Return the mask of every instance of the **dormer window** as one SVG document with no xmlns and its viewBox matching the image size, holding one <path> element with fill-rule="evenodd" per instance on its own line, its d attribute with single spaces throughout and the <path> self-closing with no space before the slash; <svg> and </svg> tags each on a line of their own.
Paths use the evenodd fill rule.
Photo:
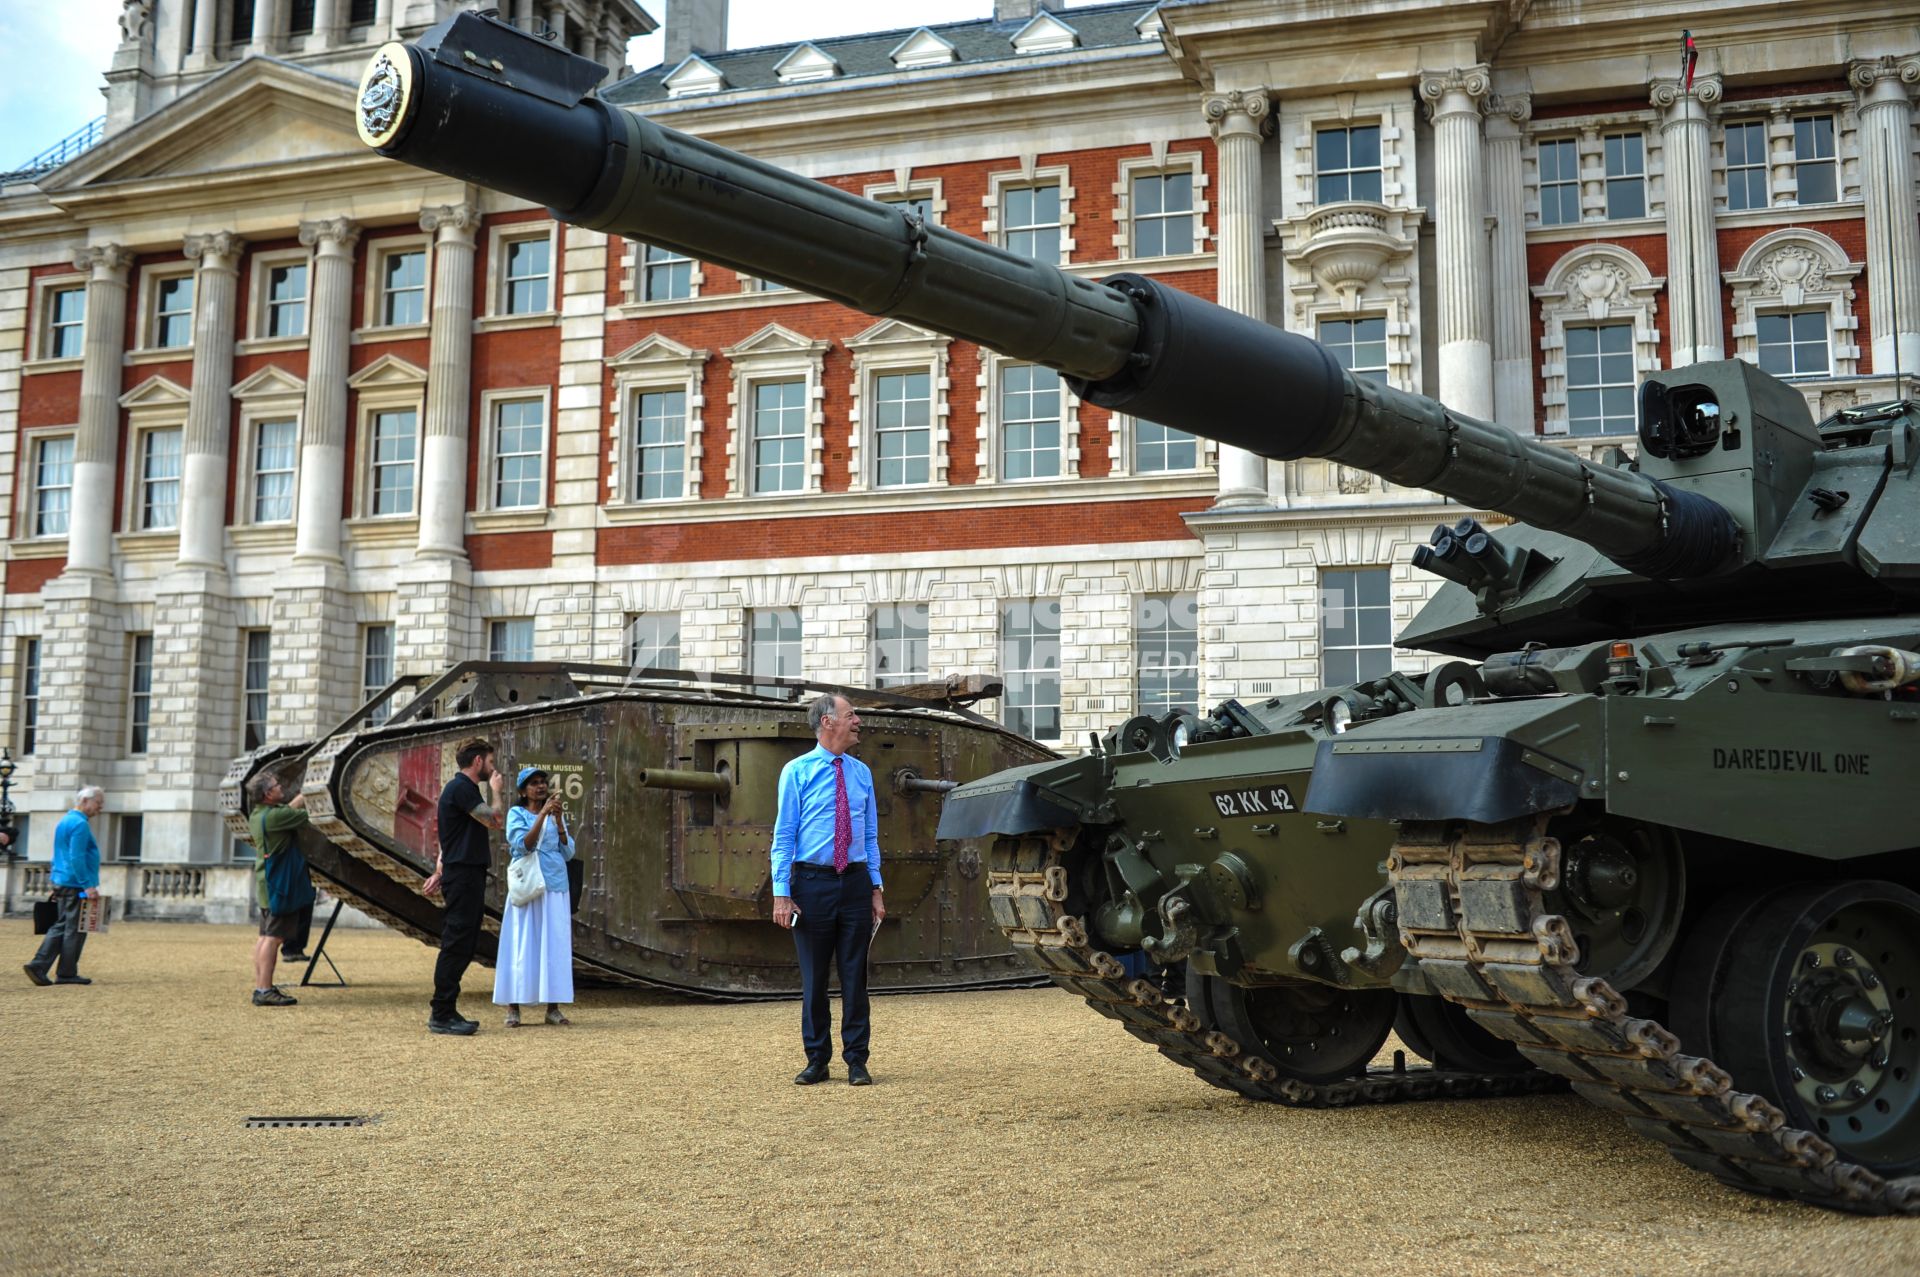
<svg viewBox="0 0 1920 1277">
<path fill-rule="evenodd" d="M 839 74 L 841 69 L 837 61 L 812 43 L 803 43 L 776 64 L 774 69 L 781 83 L 786 84 L 829 79 Z"/>
<path fill-rule="evenodd" d="M 1050 14 L 1042 12 L 1012 37 L 1011 42 L 1017 54 L 1026 55 L 1064 51 L 1077 47 L 1079 43 L 1078 33 L 1073 28 Z"/>
<path fill-rule="evenodd" d="M 959 59 L 957 51 L 951 43 L 922 26 L 916 30 L 890 52 L 889 58 L 898 69 L 908 70 L 949 64 Z"/>
<path fill-rule="evenodd" d="M 717 92 L 727 87 L 724 73 L 696 54 L 689 57 L 664 78 L 663 82 L 671 99 Z"/>
</svg>

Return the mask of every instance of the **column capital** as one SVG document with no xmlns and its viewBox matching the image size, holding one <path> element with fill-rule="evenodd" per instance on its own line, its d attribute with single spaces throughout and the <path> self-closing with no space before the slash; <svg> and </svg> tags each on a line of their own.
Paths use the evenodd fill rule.
<svg viewBox="0 0 1920 1277">
<path fill-rule="evenodd" d="M 89 271 L 96 280 L 124 283 L 127 272 L 133 260 L 132 252 L 118 244 L 91 245 L 76 252 L 73 260 L 76 269 Z"/>
<path fill-rule="evenodd" d="M 1495 93 L 1487 96 L 1485 109 L 1489 118 L 1500 117 L 1522 126 L 1531 119 L 1532 106 L 1530 93 L 1517 93 L 1503 94 Z"/>
<path fill-rule="evenodd" d="M 245 248 L 245 241 L 234 232 L 221 231 L 188 235 L 184 241 L 184 250 L 187 256 L 197 260 L 201 269 L 237 272 L 239 259 Z"/>
<path fill-rule="evenodd" d="M 1265 89 L 1243 91 L 1235 90 L 1206 96 L 1201 109 L 1216 140 L 1226 134 L 1237 133 L 1262 138 L 1270 135 L 1274 127 L 1271 102 Z"/>
<path fill-rule="evenodd" d="M 338 252 L 351 253 L 361 234 L 359 225 L 346 218 L 301 221 L 298 230 L 299 243 L 307 247 L 317 247 L 323 252 L 331 249 Z"/>
<path fill-rule="evenodd" d="M 1488 64 L 1477 64 L 1469 67 L 1423 72 L 1418 87 L 1419 96 L 1428 103 L 1430 118 L 1438 118 L 1443 114 L 1478 114 L 1480 101 L 1487 98 L 1491 91 L 1491 74 Z"/>
<path fill-rule="evenodd" d="M 1861 108 L 1889 103 L 1910 106 L 1912 85 L 1920 84 L 1920 57 L 1899 58 L 1884 56 L 1879 58 L 1856 61 L 1849 65 L 1848 81 L 1856 91 Z"/>
<path fill-rule="evenodd" d="M 422 208 L 418 222 L 423 230 L 437 233 L 442 242 L 458 241 L 471 245 L 480 220 L 478 209 L 469 203 Z"/>
<path fill-rule="evenodd" d="M 1689 103 L 1697 102 L 1705 113 L 1718 106 L 1724 95 L 1721 75 L 1716 74 L 1696 75 L 1691 90 L 1683 92 L 1682 81 L 1677 78 L 1657 78 L 1649 81 L 1649 98 L 1652 105 L 1668 113 L 1668 122 L 1686 118 L 1692 113 Z"/>
</svg>

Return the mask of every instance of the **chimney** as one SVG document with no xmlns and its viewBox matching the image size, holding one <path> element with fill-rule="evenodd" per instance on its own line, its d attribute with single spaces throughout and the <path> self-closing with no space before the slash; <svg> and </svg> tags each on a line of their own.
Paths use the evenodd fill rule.
<svg viewBox="0 0 1920 1277">
<path fill-rule="evenodd" d="M 668 69 L 677 66 L 691 54 L 713 55 L 726 51 L 728 0 L 667 0 L 663 62 Z"/>
<path fill-rule="evenodd" d="M 1066 0 L 994 0 L 994 22 L 999 23 L 1017 23 L 1024 24 L 1032 19 L 1041 10 L 1057 13 L 1064 5 Z"/>
</svg>

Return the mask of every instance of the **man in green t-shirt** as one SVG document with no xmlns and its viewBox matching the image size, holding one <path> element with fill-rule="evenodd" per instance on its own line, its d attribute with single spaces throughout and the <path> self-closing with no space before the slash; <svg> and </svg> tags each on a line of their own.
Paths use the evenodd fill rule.
<svg viewBox="0 0 1920 1277">
<path fill-rule="evenodd" d="M 291 1006 L 298 1001 L 275 987 L 273 977 L 282 942 L 292 937 L 299 927 L 301 912 L 312 905 L 316 895 L 299 842 L 299 830 L 309 823 L 302 793 L 287 803 L 279 777 L 266 770 L 255 776 L 249 785 L 252 803 L 249 825 L 259 859 L 257 888 L 261 919 L 254 953 L 255 987 L 252 1000 L 255 1006 Z"/>
</svg>

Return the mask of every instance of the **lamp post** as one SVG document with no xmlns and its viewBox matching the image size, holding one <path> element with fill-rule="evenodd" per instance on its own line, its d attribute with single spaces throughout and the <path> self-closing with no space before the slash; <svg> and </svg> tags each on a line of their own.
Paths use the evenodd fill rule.
<svg viewBox="0 0 1920 1277">
<path fill-rule="evenodd" d="M 11 865 L 18 853 L 15 843 L 15 810 L 10 796 L 11 778 L 17 768 L 8 747 L 0 745 L 0 832 L 4 832 L 8 839 L 5 849 L 6 864 Z"/>
</svg>

